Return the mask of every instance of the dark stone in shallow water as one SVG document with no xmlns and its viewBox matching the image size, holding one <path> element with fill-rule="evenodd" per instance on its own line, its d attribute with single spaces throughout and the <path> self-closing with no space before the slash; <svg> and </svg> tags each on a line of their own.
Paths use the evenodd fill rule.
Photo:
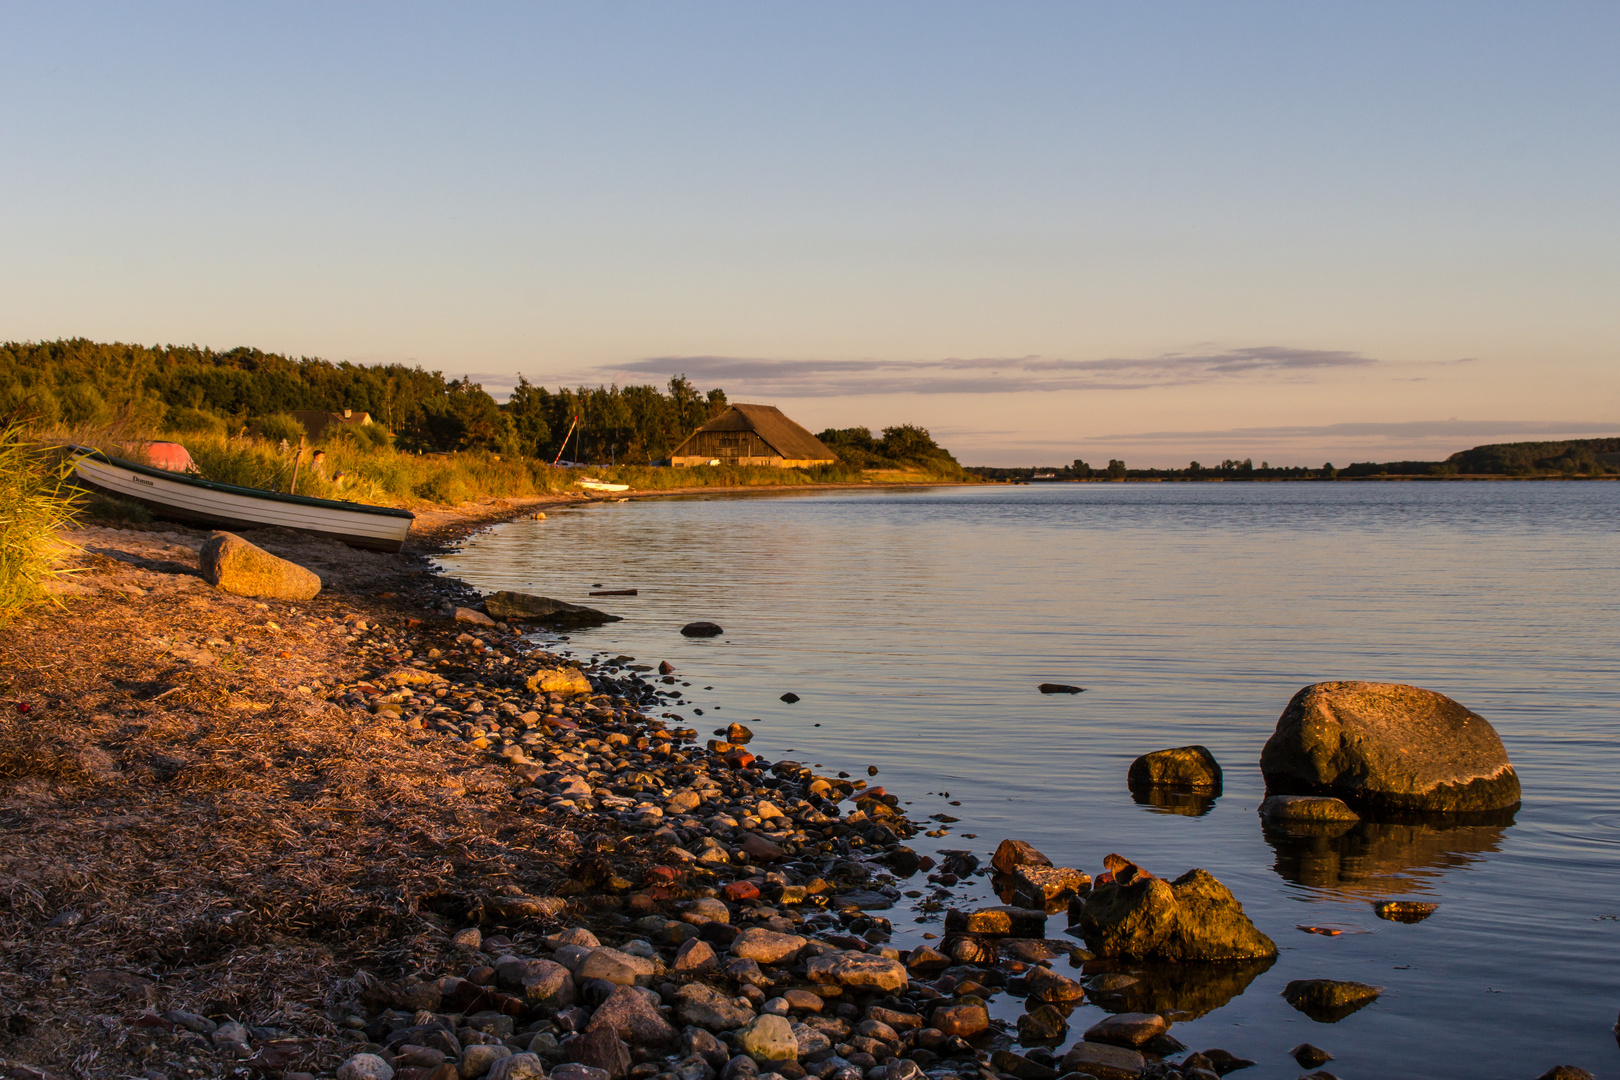
<svg viewBox="0 0 1620 1080">
<path fill-rule="evenodd" d="M 622 619 L 589 607 L 576 605 L 546 597 L 502 590 L 483 599 L 487 613 L 499 620 L 510 622 L 535 622 L 560 627 L 593 627 Z"/>
<path fill-rule="evenodd" d="M 1369 1004 L 1379 996 L 1383 988 L 1357 982 L 1322 979 L 1289 981 L 1282 994 L 1289 1004 L 1312 1019 L 1322 1023 L 1336 1023 Z"/>
<path fill-rule="evenodd" d="M 1156 787 L 1170 787 L 1218 796 L 1221 792 L 1223 777 L 1221 767 L 1208 749 L 1200 745 L 1189 745 L 1145 754 L 1133 760 L 1128 772 L 1127 783 L 1132 790 Z"/>
<path fill-rule="evenodd" d="M 1042 683 L 1037 686 L 1041 694 L 1078 694 L 1084 692 L 1084 688 L 1070 684 Z"/>
<path fill-rule="evenodd" d="M 1332 1059 L 1332 1055 L 1318 1047 L 1308 1043 L 1301 1043 L 1289 1052 L 1301 1067 L 1313 1069 Z"/>
<path fill-rule="evenodd" d="M 797 694 L 790 692 L 782 694 L 779 700 L 791 704 L 796 703 L 801 699 Z"/>
<path fill-rule="evenodd" d="M 683 636 L 692 637 L 708 637 L 719 636 L 725 632 L 719 625 L 712 622 L 700 621 L 687 624 L 680 631 Z"/>
<path fill-rule="evenodd" d="M 1305 687 L 1290 701 L 1260 756 L 1268 794 L 1329 795 L 1341 798 L 1353 808 L 1364 813 L 1477 813 L 1510 809 L 1520 803 L 1520 784 L 1499 736 L 1485 719 L 1441 694 L 1408 685 L 1361 682 L 1324 682 Z"/>
</svg>

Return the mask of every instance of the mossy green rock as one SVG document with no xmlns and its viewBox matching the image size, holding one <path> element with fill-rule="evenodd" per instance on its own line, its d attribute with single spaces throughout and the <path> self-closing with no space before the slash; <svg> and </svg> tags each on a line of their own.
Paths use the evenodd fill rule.
<svg viewBox="0 0 1620 1080">
<path fill-rule="evenodd" d="M 1114 881 L 1094 888 L 1080 910 L 1079 927 L 1088 947 L 1100 956 L 1166 960 L 1178 962 L 1246 960 L 1276 956 L 1275 942 L 1255 928 L 1230 890 L 1204 870 L 1194 868 L 1173 881 L 1143 876 L 1122 885 Z"/>
<path fill-rule="evenodd" d="M 1478 813 L 1510 809 L 1520 802 L 1520 784 L 1499 736 L 1485 719 L 1441 694 L 1407 685 L 1360 682 L 1324 682 L 1305 687 L 1290 701 L 1260 757 L 1268 795 L 1324 795 L 1337 797 L 1361 813 Z"/>
</svg>

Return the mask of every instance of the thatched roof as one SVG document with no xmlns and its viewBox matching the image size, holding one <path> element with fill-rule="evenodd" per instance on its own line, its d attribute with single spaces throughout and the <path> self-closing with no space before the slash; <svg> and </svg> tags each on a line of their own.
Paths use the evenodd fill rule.
<svg viewBox="0 0 1620 1080">
<path fill-rule="evenodd" d="M 837 460 L 837 455 L 805 428 L 789 418 L 775 406 L 750 404 L 733 404 L 726 411 L 699 428 L 698 432 L 752 431 L 779 453 L 785 460 Z M 674 454 L 679 455 L 679 447 Z"/>
</svg>

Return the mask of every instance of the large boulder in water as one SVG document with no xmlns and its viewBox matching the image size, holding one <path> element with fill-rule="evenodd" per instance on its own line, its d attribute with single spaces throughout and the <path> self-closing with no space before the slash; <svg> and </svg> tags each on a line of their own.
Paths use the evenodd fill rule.
<svg viewBox="0 0 1620 1080">
<path fill-rule="evenodd" d="M 1275 942 L 1255 928 L 1230 890 L 1203 869 L 1192 869 L 1173 881 L 1162 880 L 1115 856 L 1109 881 L 1095 886 L 1079 910 L 1078 927 L 1089 949 L 1102 956 L 1180 962 L 1248 960 L 1276 956 Z"/>
<path fill-rule="evenodd" d="M 622 619 L 592 608 L 534 595 L 508 591 L 499 591 L 484 598 L 484 606 L 489 615 L 499 620 L 509 622 L 533 622 L 562 627 L 592 627 Z"/>
<path fill-rule="evenodd" d="M 1420 812 L 1466 813 L 1509 810 L 1520 802 L 1520 784 L 1499 736 L 1486 720 L 1444 695 L 1412 686 L 1362 682 L 1326 682 L 1304 687 L 1289 703 L 1262 752 L 1261 764 L 1268 795 L 1331 795 L 1364 812 L 1403 813 Z"/>
</svg>

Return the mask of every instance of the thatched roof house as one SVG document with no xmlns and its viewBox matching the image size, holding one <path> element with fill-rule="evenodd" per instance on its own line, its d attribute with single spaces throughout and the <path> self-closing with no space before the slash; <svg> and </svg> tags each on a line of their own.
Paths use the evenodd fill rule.
<svg viewBox="0 0 1620 1080">
<path fill-rule="evenodd" d="M 344 409 L 340 412 L 320 410 L 294 410 L 291 415 L 303 425 L 307 434 L 312 441 L 321 439 L 330 427 L 369 425 L 373 422 L 368 412 L 356 412 L 350 409 Z"/>
<path fill-rule="evenodd" d="M 671 460 L 673 466 L 695 466 L 717 461 L 724 464 L 788 467 L 806 467 L 837 462 L 837 456 L 805 428 L 788 418 L 776 406 L 736 404 L 698 429 L 674 450 Z"/>
</svg>

